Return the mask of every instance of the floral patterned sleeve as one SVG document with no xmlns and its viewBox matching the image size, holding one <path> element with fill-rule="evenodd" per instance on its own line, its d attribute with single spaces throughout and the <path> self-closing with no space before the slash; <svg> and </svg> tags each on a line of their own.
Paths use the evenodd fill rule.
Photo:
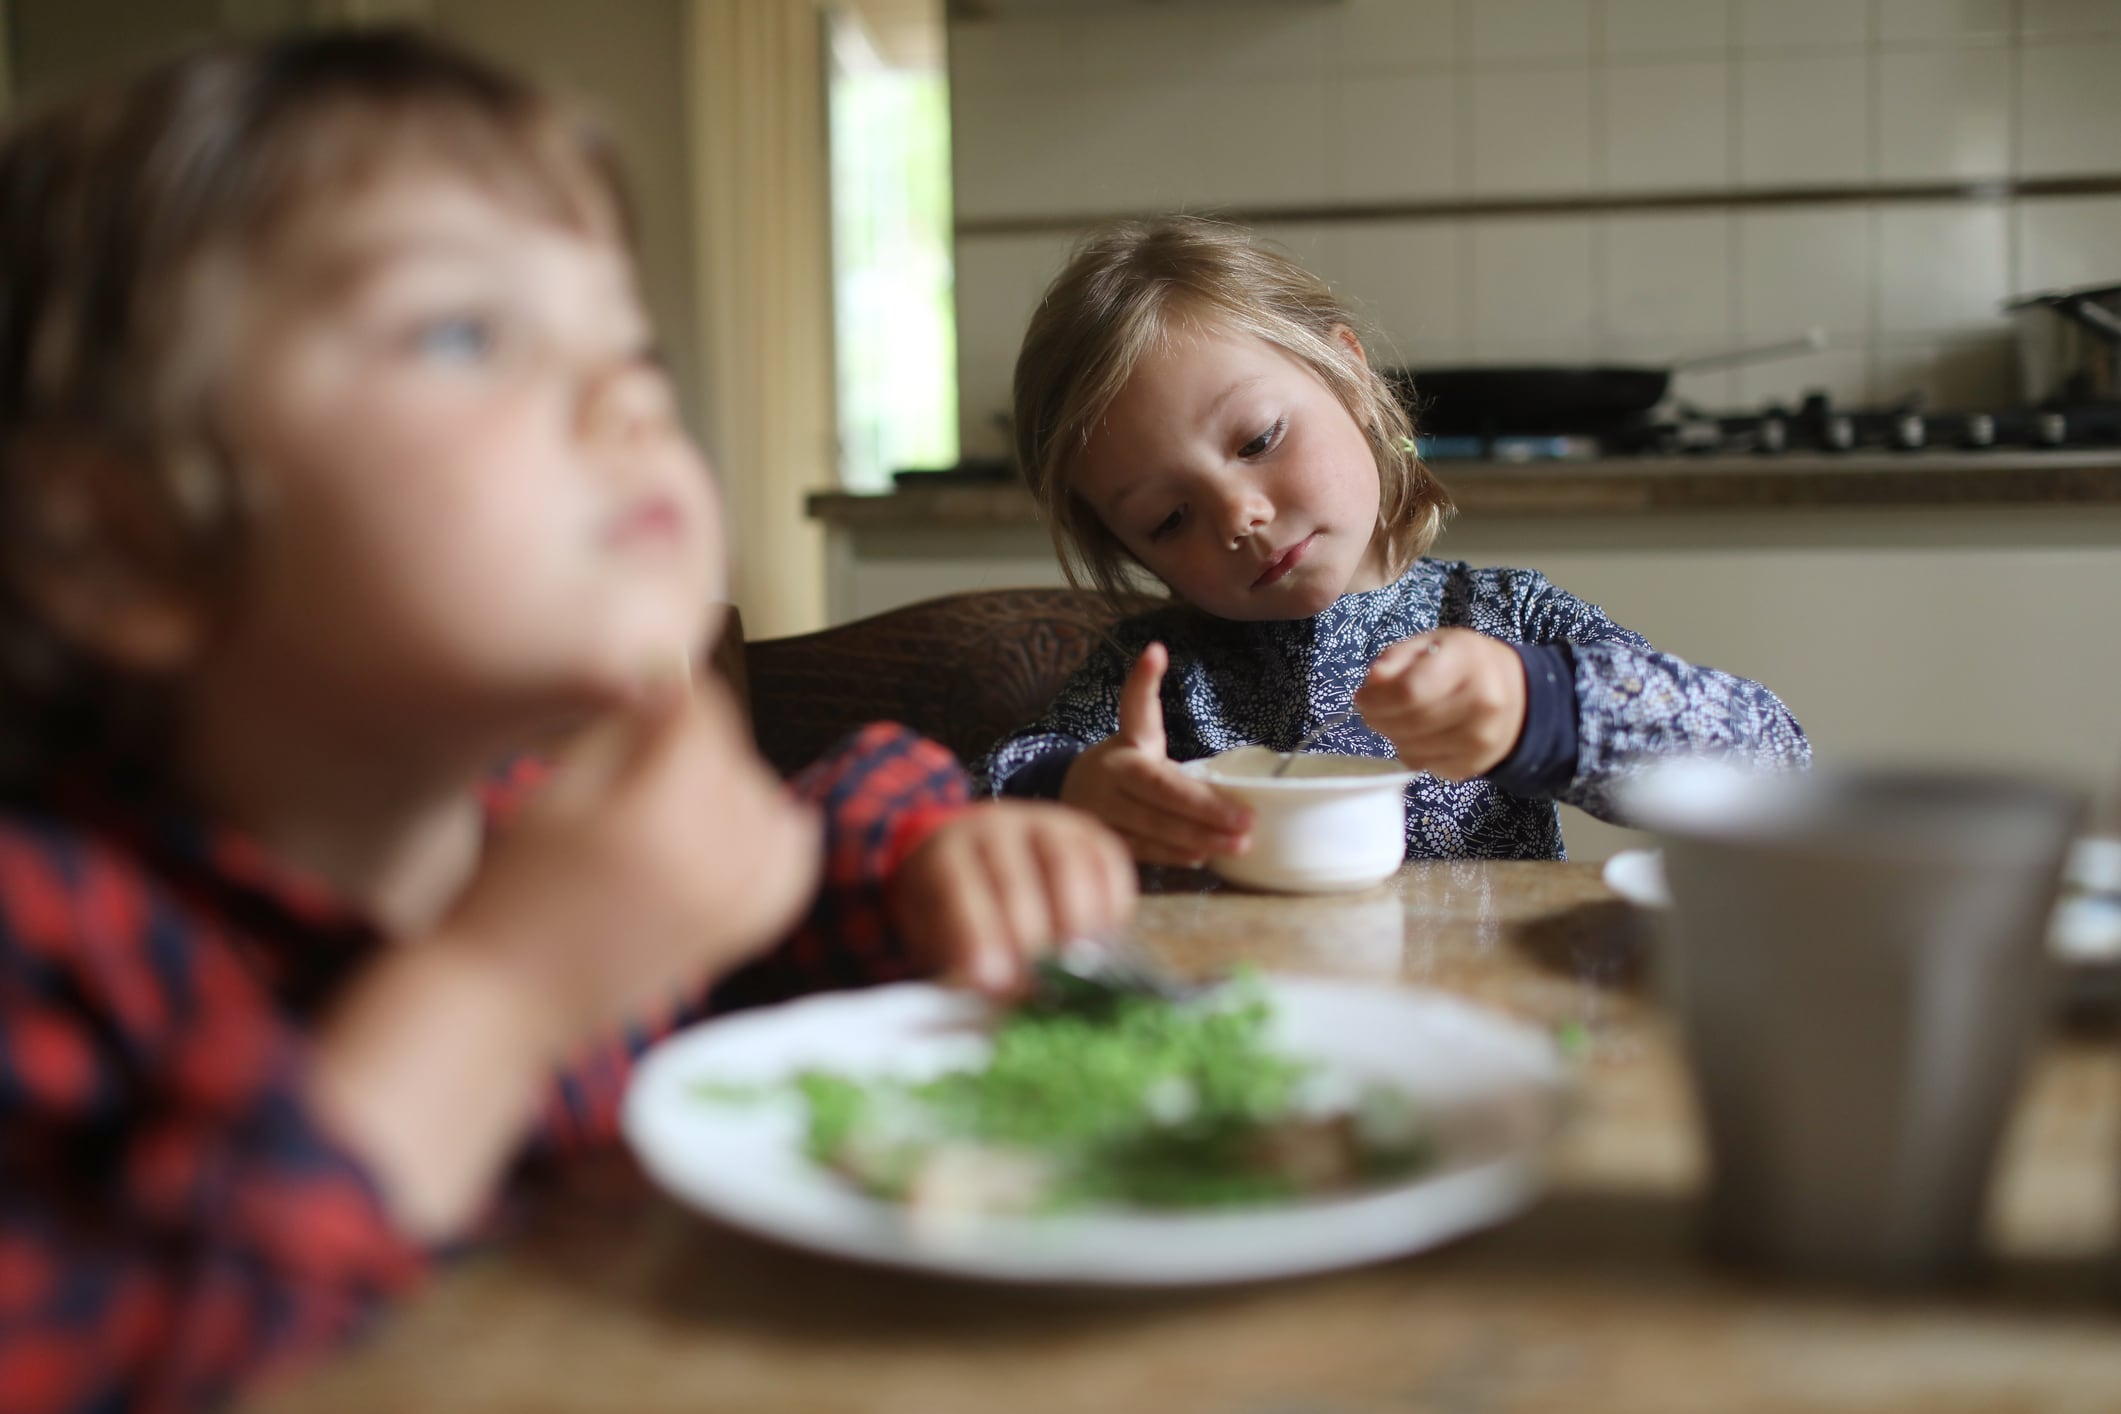
<svg viewBox="0 0 2121 1414">
<path fill-rule="evenodd" d="M 1624 822 L 1613 798 L 1618 783 L 1653 759 L 1709 754 L 1761 769 L 1803 769 L 1811 765 L 1811 745 L 1791 712 L 1771 690 L 1756 682 L 1657 651 L 1642 636 L 1613 622 L 1601 609 L 1561 590 L 1534 571 L 1513 571 L 1509 574 L 1521 634 L 1526 642 L 1567 644 L 1573 657 L 1578 714 L 1578 748 L 1575 775 L 1558 797 L 1602 819 Z"/>
</svg>

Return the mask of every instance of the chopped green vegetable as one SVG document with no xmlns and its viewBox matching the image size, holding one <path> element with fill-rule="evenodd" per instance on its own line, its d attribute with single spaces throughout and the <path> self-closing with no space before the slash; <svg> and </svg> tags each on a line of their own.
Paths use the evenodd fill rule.
<svg viewBox="0 0 2121 1414">
<path fill-rule="evenodd" d="M 809 1070 L 795 1080 L 807 1110 L 806 1152 L 877 1195 L 943 1207 L 1050 1209 L 1098 1203 L 1180 1208 L 1257 1203 L 1406 1173 L 1427 1160 L 1425 1135 L 1411 1103 L 1396 1091 L 1371 1085 L 1338 1114 L 1306 1114 L 1302 1104 L 1307 1065 L 1273 1051 L 1266 1041 L 1269 1007 L 1250 978 L 1213 998 L 1178 1003 L 1147 995 L 1102 996 L 1095 1007 L 1019 1007 L 1001 1018 L 987 1064 L 916 1083 Z"/>
<path fill-rule="evenodd" d="M 1012 1012 L 997 1029 L 991 1061 L 981 1070 L 950 1073 L 922 1088 L 923 1097 L 938 1109 L 951 1133 L 998 1144 L 1103 1143 L 1130 1135 L 1154 1119 L 1143 1107 L 1152 1085 L 1189 1087 L 1191 1113 L 1182 1117 L 1187 1128 L 1210 1130 L 1269 1118 L 1285 1109 L 1304 1068 L 1270 1052 L 1260 1042 L 1269 1012 L 1258 998 L 1230 1008 L 1186 1008 L 1141 995 L 1118 1000 L 1108 1021 L 1068 1014 L 1044 1016 Z"/>
<path fill-rule="evenodd" d="M 797 1085 L 808 1105 L 810 1119 L 808 1147 L 814 1155 L 836 1152 L 843 1147 L 862 1119 L 866 1097 L 861 1086 L 845 1077 L 823 1072 L 805 1072 L 797 1077 Z"/>
<path fill-rule="evenodd" d="M 779 1092 L 780 1087 L 753 1082 L 733 1082 L 713 1080 L 698 1080 L 689 1087 L 694 1097 L 715 1102 L 738 1104 L 762 1101 Z"/>
</svg>

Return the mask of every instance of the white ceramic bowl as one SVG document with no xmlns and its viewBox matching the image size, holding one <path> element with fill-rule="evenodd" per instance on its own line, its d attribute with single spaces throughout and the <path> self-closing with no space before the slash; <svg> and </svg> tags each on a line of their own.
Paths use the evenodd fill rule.
<svg viewBox="0 0 2121 1414">
<path fill-rule="evenodd" d="M 1418 774 L 1396 760 L 1315 751 L 1298 756 L 1286 776 L 1272 776 L 1281 754 L 1255 744 L 1184 764 L 1183 769 L 1250 805 L 1256 813 L 1250 847 L 1244 854 L 1212 857 L 1208 865 L 1224 879 L 1248 887 L 1287 892 L 1318 893 L 1360 890 L 1389 878 L 1401 865 L 1405 849 L 1405 786 Z"/>
</svg>

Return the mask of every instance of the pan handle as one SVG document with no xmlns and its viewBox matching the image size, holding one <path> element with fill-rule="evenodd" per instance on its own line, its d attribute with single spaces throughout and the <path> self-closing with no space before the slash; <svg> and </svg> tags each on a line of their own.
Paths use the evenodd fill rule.
<svg viewBox="0 0 2121 1414">
<path fill-rule="evenodd" d="M 2058 311 L 2111 343 L 2121 344 L 2121 317 L 2085 296 L 2060 297 L 2053 304 Z"/>
<path fill-rule="evenodd" d="M 1828 342 L 1826 330 L 1814 325 L 1800 337 L 1677 360 L 1668 366 L 1671 372 L 1678 373 L 1737 366 L 1799 355 L 1824 349 Z"/>
</svg>

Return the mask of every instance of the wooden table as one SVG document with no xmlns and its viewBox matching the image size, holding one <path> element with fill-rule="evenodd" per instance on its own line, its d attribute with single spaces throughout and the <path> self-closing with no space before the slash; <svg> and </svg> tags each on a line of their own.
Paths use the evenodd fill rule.
<svg viewBox="0 0 2121 1414">
<path fill-rule="evenodd" d="M 1589 1039 L 1582 1092 L 1544 1203 L 1520 1220 L 1442 1251 L 1329 1277 L 1206 1292 L 1117 1295 L 1021 1291 L 913 1277 L 797 1255 L 728 1232 L 650 1194 L 623 1158 L 582 1171 L 539 1199 L 522 1235 L 448 1271 L 363 1348 L 257 1408 L 275 1411 L 746 1411 L 978 1414 L 1031 1410 L 1212 1410 L 1259 1414 L 1366 1414 L 1370 1411 L 1897 1411 L 2112 1410 L 2121 1407 L 2121 1286 L 2111 1253 L 2121 1141 L 2121 1054 L 2100 1034 L 2059 1035 L 2042 1060 L 2009 1139 L 1995 1213 L 1997 1269 L 1973 1290 L 1886 1299 L 1782 1286 L 1706 1264 L 1692 1241 L 1700 1153 L 1671 1036 L 1647 997 L 1645 923 L 1585 865 L 1467 863 L 1409 866 L 1390 887 L 1330 901 L 1182 890 L 1145 899 L 1141 929 L 1173 961 L 1196 965 L 1248 959 L 1279 969 L 1419 982 L 1543 1023 L 1582 1022 Z"/>
</svg>

